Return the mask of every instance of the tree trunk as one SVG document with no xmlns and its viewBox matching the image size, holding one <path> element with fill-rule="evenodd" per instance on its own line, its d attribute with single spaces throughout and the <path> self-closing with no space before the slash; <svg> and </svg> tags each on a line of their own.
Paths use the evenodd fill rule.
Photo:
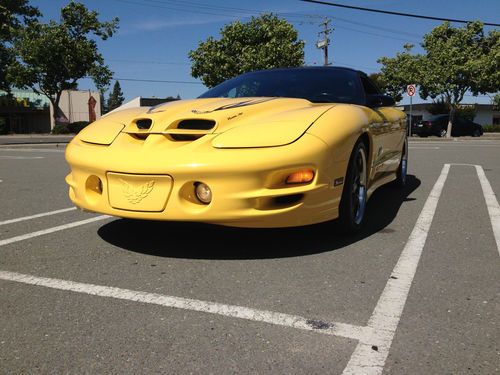
<svg viewBox="0 0 500 375">
<path fill-rule="evenodd" d="M 453 122 L 455 114 L 455 107 L 452 103 L 450 106 L 449 119 L 447 127 L 447 130 L 446 137 L 449 138 L 451 137 Z"/>
<path fill-rule="evenodd" d="M 59 107 L 59 104 L 61 96 L 61 92 L 57 93 L 56 94 L 55 100 L 54 98 L 50 98 L 51 103 L 52 103 L 54 111 L 53 112 L 53 116 L 55 126 L 61 122 L 57 120 L 63 116 L 65 116 Z"/>
</svg>

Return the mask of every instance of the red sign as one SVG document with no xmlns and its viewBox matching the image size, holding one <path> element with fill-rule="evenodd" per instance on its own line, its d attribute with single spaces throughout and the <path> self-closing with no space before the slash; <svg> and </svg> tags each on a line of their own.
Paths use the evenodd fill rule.
<svg viewBox="0 0 500 375">
<path fill-rule="evenodd" d="M 409 85 L 407 85 L 407 91 L 406 89 L 408 96 L 410 96 L 411 97 L 415 95 L 416 89 L 415 85 L 411 84 Z"/>
<path fill-rule="evenodd" d="M 95 107 L 97 103 L 96 99 L 92 96 L 90 96 L 88 102 L 89 120 L 89 122 L 93 122 L 96 121 L 96 116 Z"/>
</svg>

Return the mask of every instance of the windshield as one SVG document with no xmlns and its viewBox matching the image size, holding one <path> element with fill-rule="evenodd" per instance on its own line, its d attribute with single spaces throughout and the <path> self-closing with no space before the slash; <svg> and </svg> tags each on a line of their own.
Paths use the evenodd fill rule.
<svg viewBox="0 0 500 375">
<path fill-rule="evenodd" d="M 364 98 L 357 73 L 348 69 L 318 68 L 306 68 L 302 69 L 280 69 L 254 72 L 244 74 L 224 82 L 202 94 L 199 98 L 210 98 L 225 97 L 229 98 L 248 97 L 277 97 L 300 98 L 317 103 L 343 103 L 364 104 Z"/>
</svg>

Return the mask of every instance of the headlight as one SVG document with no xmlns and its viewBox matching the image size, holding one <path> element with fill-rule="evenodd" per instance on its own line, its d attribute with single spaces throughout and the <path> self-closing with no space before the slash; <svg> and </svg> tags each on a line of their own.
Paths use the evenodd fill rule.
<svg viewBox="0 0 500 375">
<path fill-rule="evenodd" d="M 195 184 L 195 192 L 197 197 L 201 202 L 205 204 L 209 204 L 211 202 L 212 198 L 212 194 L 211 190 L 208 185 L 205 184 L 201 182 L 199 182 Z"/>
</svg>

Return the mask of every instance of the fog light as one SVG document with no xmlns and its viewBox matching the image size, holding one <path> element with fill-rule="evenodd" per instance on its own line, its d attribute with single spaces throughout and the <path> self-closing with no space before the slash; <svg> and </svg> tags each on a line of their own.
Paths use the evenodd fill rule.
<svg viewBox="0 0 500 375">
<path fill-rule="evenodd" d="M 195 184 L 195 192 L 197 197 L 201 202 L 205 204 L 209 204 L 211 202 L 212 198 L 212 193 L 210 189 L 206 184 L 200 182 Z"/>
<path fill-rule="evenodd" d="M 287 176 L 286 183 L 289 184 L 293 184 L 308 183 L 312 181 L 314 177 L 314 171 L 311 169 L 303 169 L 305 170 L 298 171 L 291 174 Z"/>
</svg>

